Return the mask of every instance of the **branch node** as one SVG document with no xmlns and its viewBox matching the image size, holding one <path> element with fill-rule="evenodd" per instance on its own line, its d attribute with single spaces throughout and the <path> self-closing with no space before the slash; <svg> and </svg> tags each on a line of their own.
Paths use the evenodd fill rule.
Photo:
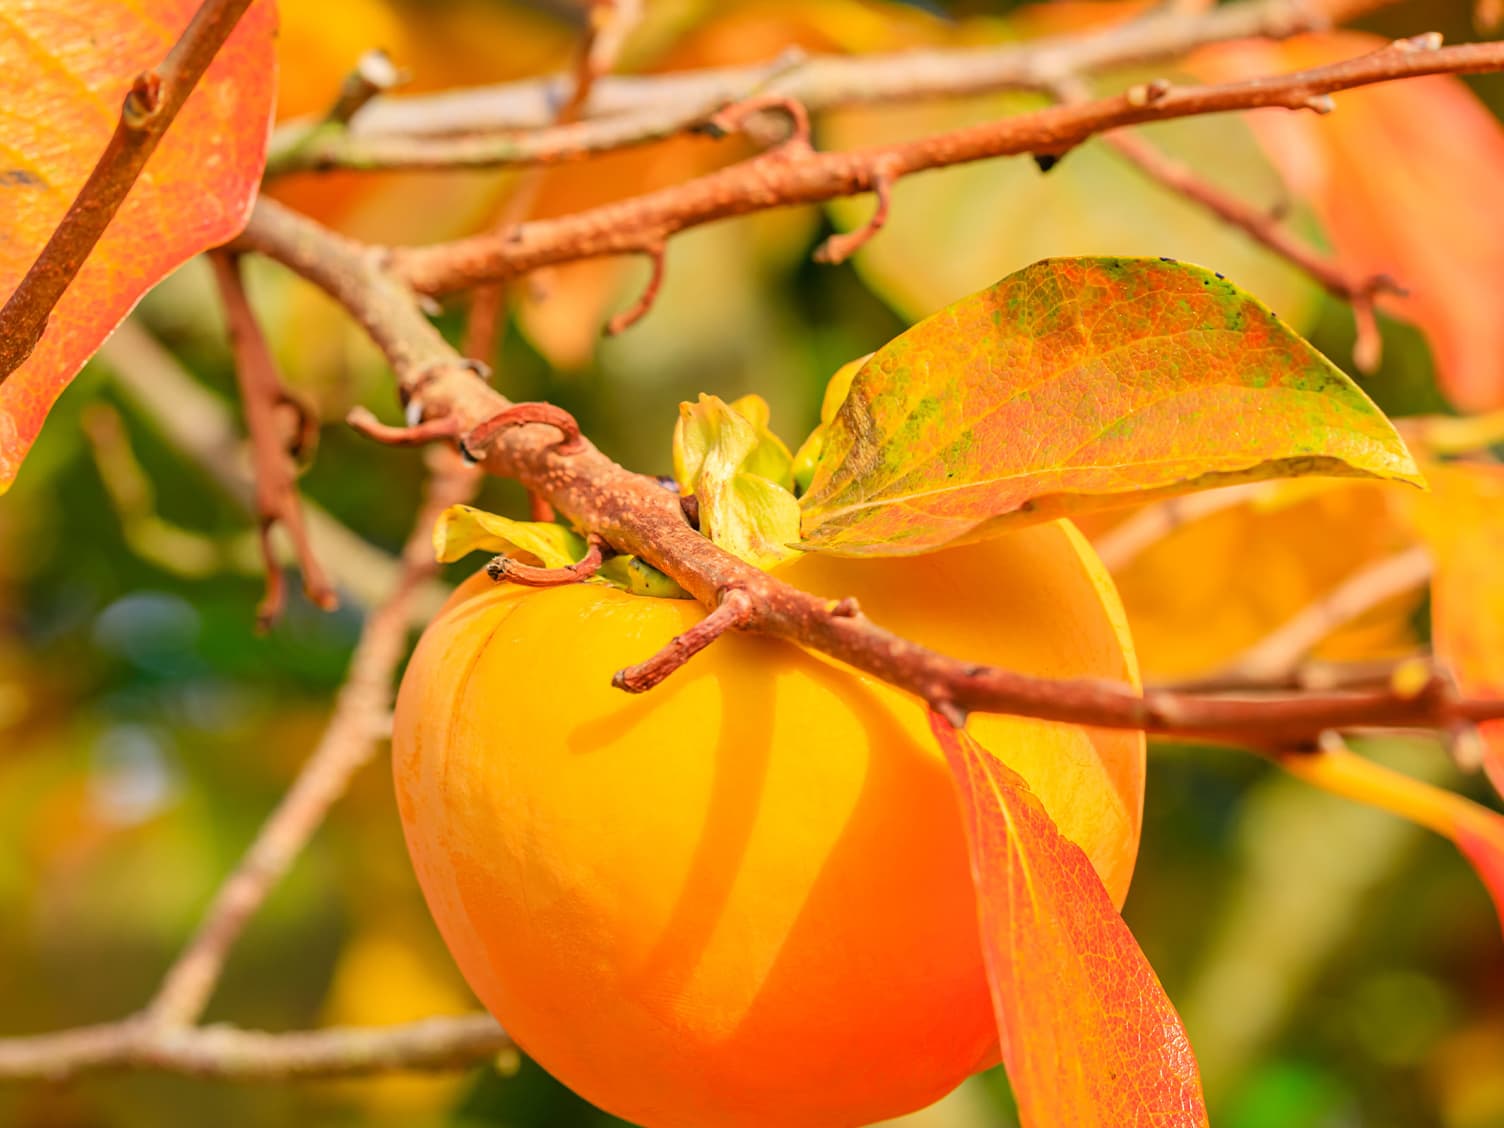
<svg viewBox="0 0 1504 1128">
<path fill-rule="evenodd" d="M 482 461 L 486 449 L 502 431 L 514 427 L 535 424 L 546 424 L 558 430 L 563 438 L 553 448 L 559 455 L 572 455 L 585 446 L 578 423 L 571 414 L 552 404 L 541 402 L 526 402 L 512 405 L 481 422 L 460 438 L 460 451 L 473 461 Z"/>
<path fill-rule="evenodd" d="M 742 588 L 733 588 L 723 593 L 715 608 L 699 622 L 673 639 L 655 655 L 643 663 L 617 671 L 612 680 L 613 686 L 630 693 L 642 693 L 655 687 L 728 630 L 742 629 L 752 621 L 755 605 L 752 596 Z"/>
<path fill-rule="evenodd" d="M 1125 91 L 1125 98 L 1129 105 L 1136 108 L 1143 108 L 1160 101 L 1172 90 L 1172 84 L 1167 78 L 1157 78 L 1147 83 L 1136 84 Z"/>
<path fill-rule="evenodd" d="M 1438 50 L 1443 46 L 1444 40 L 1443 33 L 1436 31 L 1432 31 L 1394 41 L 1392 45 L 1393 49 L 1402 53 L 1420 53 Z"/>
<path fill-rule="evenodd" d="M 1306 97 L 1300 104 L 1304 108 L 1308 109 L 1319 115 L 1326 115 L 1336 110 L 1336 102 L 1330 94 L 1320 93 Z"/>
<path fill-rule="evenodd" d="M 161 92 L 162 82 L 160 75 L 156 70 L 147 70 L 136 75 L 122 105 L 121 116 L 122 123 L 132 131 L 143 132 L 151 129 L 162 106 Z"/>
<path fill-rule="evenodd" d="M 838 600 L 831 601 L 827 606 L 828 613 L 835 618 L 854 619 L 861 615 L 861 611 L 858 601 L 853 597 L 848 596 Z"/>
<path fill-rule="evenodd" d="M 658 241 L 647 245 L 642 253 L 650 259 L 651 274 L 642 292 L 631 306 L 610 318 L 604 327 L 603 334 L 608 337 L 616 336 L 639 321 L 650 311 L 660 292 L 664 278 L 665 268 L 665 243 Z"/>
<path fill-rule="evenodd" d="M 872 215 L 864 225 L 850 232 L 832 235 L 817 248 L 813 256 L 815 261 L 828 264 L 838 264 L 845 261 L 879 232 L 885 224 L 890 212 L 892 188 L 897 178 L 896 162 L 886 161 L 878 164 L 873 171 L 871 189 L 876 197 L 876 206 Z"/>
<path fill-rule="evenodd" d="M 363 52 L 352 71 L 344 79 L 334 102 L 325 115 L 325 123 L 336 125 L 347 125 L 361 109 L 376 96 L 399 85 L 407 80 L 408 74 L 397 66 L 385 50 L 377 48 Z"/>
<path fill-rule="evenodd" d="M 486 574 L 494 582 L 510 582 L 529 587 L 554 587 L 580 582 L 595 574 L 603 563 L 604 557 L 600 539 L 592 534 L 587 552 L 582 559 L 570 565 L 552 568 L 529 565 L 504 555 L 495 556 L 485 567 Z"/>
</svg>

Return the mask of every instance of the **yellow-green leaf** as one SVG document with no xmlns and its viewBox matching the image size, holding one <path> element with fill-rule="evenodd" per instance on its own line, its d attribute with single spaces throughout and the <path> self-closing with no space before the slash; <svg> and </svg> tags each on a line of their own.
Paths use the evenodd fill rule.
<svg viewBox="0 0 1504 1128">
<path fill-rule="evenodd" d="M 475 551 L 504 554 L 526 563 L 549 568 L 564 567 L 579 561 L 584 555 L 587 547 L 584 538 L 564 526 L 549 522 L 527 522 L 514 520 L 465 505 L 454 505 L 442 513 L 434 529 L 434 547 L 438 562 L 449 563 Z"/>
<path fill-rule="evenodd" d="M 759 567 L 768 568 L 796 554 L 790 546 L 799 539 L 799 507 L 788 487 L 791 458 L 785 446 L 766 428 L 766 406 L 754 396 L 730 405 L 716 397 L 702 394 L 697 403 L 682 403 L 674 438 L 674 466 L 682 490 L 698 498 L 701 531 L 721 548 Z"/>
<path fill-rule="evenodd" d="M 803 499 L 803 547 L 851 555 L 908 555 L 991 534 L 1003 526 L 1250 480 L 1308 474 L 1388 478 L 1421 484 L 1415 464 L 1389 421 L 1352 381 L 1251 296 L 1208 270 L 1167 260 L 1082 258 L 1044 260 L 924 320 L 880 350 L 863 366 L 825 435 L 825 445 Z"/>
</svg>

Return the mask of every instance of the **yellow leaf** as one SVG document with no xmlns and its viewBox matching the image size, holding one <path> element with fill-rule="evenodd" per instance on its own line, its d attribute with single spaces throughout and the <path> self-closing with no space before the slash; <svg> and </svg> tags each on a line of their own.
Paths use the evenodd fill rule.
<svg viewBox="0 0 1504 1128">
<path fill-rule="evenodd" d="M 454 505 L 441 514 L 434 531 L 435 557 L 442 563 L 449 563 L 475 551 L 504 554 L 527 563 L 549 568 L 565 567 L 580 560 L 586 551 L 586 542 L 576 532 L 554 523 L 517 521 L 465 505 Z"/>
</svg>

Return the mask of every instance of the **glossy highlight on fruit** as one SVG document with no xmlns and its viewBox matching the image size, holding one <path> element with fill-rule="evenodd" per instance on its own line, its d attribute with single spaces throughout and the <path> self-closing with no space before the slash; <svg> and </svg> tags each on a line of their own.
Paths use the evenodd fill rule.
<svg viewBox="0 0 1504 1128">
<path fill-rule="evenodd" d="M 639 597 L 599 584 L 528 590 L 476 578 L 466 583 L 425 633 L 402 684 L 395 720 L 394 767 L 400 811 L 417 874 L 440 930 L 474 991 L 530 1056 L 589 1101 L 648 1128 L 862 1125 L 925 1106 L 998 1057 L 997 1036 L 982 960 L 963 827 L 944 759 L 930 736 L 923 704 L 896 689 L 786 643 L 740 635 L 723 638 L 650 693 L 634 698 L 610 687 L 611 673 L 649 655 L 704 614 L 696 603 Z M 1112 584 L 1072 525 L 1055 521 L 981 543 L 910 558 L 870 560 L 807 556 L 777 570 L 789 583 L 832 598 L 854 595 L 874 622 L 950 654 L 1043 675 L 1136 679 L 1136 668 Z M 1138 844 L 1143 775 L 1143 736 L 976 715 L 970 731 L 1030 782 L 1066 835 L 1084 847 L 1117 903 L 1125 896 Z"/>
</svg>

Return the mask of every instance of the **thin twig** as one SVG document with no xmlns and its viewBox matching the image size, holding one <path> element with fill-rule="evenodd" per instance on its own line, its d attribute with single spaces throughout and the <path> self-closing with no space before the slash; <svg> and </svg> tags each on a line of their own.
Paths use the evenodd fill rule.
<svg viewBox="0 0 1504 1128">
<path fill-rule="evenodd" d="M 239 864 L 219 890 L 192 940 L 166 975 L 146 1014 L 153 1025 L 180 1026 L 191 1023 L 201 1014 L 210 997 L 230 949 L 253 914 L 300 853 L 334 801 L 343 794 L 352 775 L 373 756 L 390 701 L 393 673 L 405 650 L 413 594 L 435 571 L 430 532 L 441 511 L 472 496 L 476 475 L 451 452 L 443 452 L 449 467 L 435 476 L 403 553 L 403 573 L 389 599 L 368 618 L 351 660 L 350 669 L 323 737 Z"/>
<path fill-rule="evenodd" d="M 291 539 L 308 598 L 323 610 L 332 610 L 339 602 L 313 550 L 304 523 L 296 484 L 298 467 L 290 444 L 299 438 L 285 434 L 279 418 L 289 405 L 298 417 L 298 436 L 308 429 L 309 414 L 305 408 L 291 399 L 280 379 L 268 345 L 251 308 L 242 282 L 237 255 L 216 251 L 209 256 L 225 311 L 230 339 L 235 356 L 237 381 L 252 447 L 258 529 L 266 571 L 266 593 L 257 614 L 259 627 L 266 630 L 279 616 L 284 602 L 282 572 L 272 541 L 272 529 L 280 523 Z"/>
<path fill-rule="evenodd" d="M 543 266 L 591 258 L 644 252 L 667 235 L 728 217 L 873 191 L 877 181 L 1002 156 L 1036 152 L 1059 153 L 1099 133 L 1126 126 L 1198 115 L 1265 108 L 1308 109 L 1319 96 L 1354 87 L 1424 75 L 1474 73 L 1504 69 L 1504 43 L 1482 43 L 1418 51 L 1406 43 L 1303 72 L 1218 85 L 1167 86 L 1159 98 L 1147 100 L 1122 94 L 1080 104 L 1060 105 L 915 140 L 842 152 L 804 151 L 793 145 L 781 146 L 698 179 L 569 216 L 520 224 L 503 235 L 489 234 L 427 247 L 389 249 L 389 262 L 396 275 L 421 292 L 439 294 L 522 274 Z"/>
<path fill-rule="evenodd" d="M 595 574 L 605 561 L 600 538 L 591 535 L 586 555 L 574 563 L 559 567 L 542 567 L 526 564 L 505 555 L 497 555 L 485 567 L 486 574 L 495 582 L 510 582 L 529 587 L 557 587 L 580 582 Z"/>
<path fill-rule="evenodd" d="M 438 441 L 457 439 L 456 420 L 451 417 L 443 417 L 407 426 L 394 426 L 383 423 L 371 412 L 362 406 L 355 406 L 346 415 L 346 423 L 360 434 L 384 445 L 401 446 L 419 446 Z"/>
<path fill-rule="evenodd" d="M 890 212 L 892 188 L 896 178 L 891 171 L 878 168 L 872 189 L 876 199 L 874 211 L 865 224 L 853 231 L 830 236 L 813 254 L 815 261 L 832 265 L 844 262 L 878 233 L 886 223 Z"/>
<path fill-rule="evenodd" d="M 1208 182 L 1187 166 L 1166 156 L 1138 133 L 1123 131 L 1107 135 L 1102 139 L 1146 175 L 1228 223 L 1299 268 L 1333 296 L 1352 305 L 1357 331 L 1353 354 L 1356 367 L 1363 372 L 1376 371 L 1380 358 L 1381 340 L 1374 314 L 1374 301 L 1382 293 L 1404 295 L 1404 288 L 1386 275 L 1356 275 L 1328 259 L 1298 237 L 1269 211 L 1260 209 Z"/>
<path fill-rule="evenodd" d="M 755 609 L 750 595 L 743 589 L 732 589 L 716 604 L 702 620 L 671 640 L 656 654 L 642 663 L 618 671 L 613 678 L 613 685 L 630 693 L 642 693 L 654 688 L 728 630 L 742 629 L 751 622 Z"/>
<path fill-rule="evenodd" d="M 142 169 L 251 0 L 205 0 L 161 64 L 135 76 L 126 95 L 117 125 L 102 155 L 38 257 L 0 310 L 0 383 L 27 359 L 44 333 L 50 313 L 77 274 L 130 191 Z"/>
<path fill-rule="evenodd" d="M 605 336 L 616 336 L 642 319 L 651 309 L 661 291 L 666 267 L 666 248 L 661 242 L 649 246 L 644 252 L 650 263 L 650 275 L 638 297 L 632 305 L 611 317 L 607 322 L 603 331 Z"/>
<path fill-rule="evenodd" d="M 390 90 L 403 81 L 403 75 L 386 52 L 378 48 L 363 53 L 352 70 L 343 81 L 335 100 L 323 119 L 326 125 L 345 126 L 374 98 Z"/>
</svg>

